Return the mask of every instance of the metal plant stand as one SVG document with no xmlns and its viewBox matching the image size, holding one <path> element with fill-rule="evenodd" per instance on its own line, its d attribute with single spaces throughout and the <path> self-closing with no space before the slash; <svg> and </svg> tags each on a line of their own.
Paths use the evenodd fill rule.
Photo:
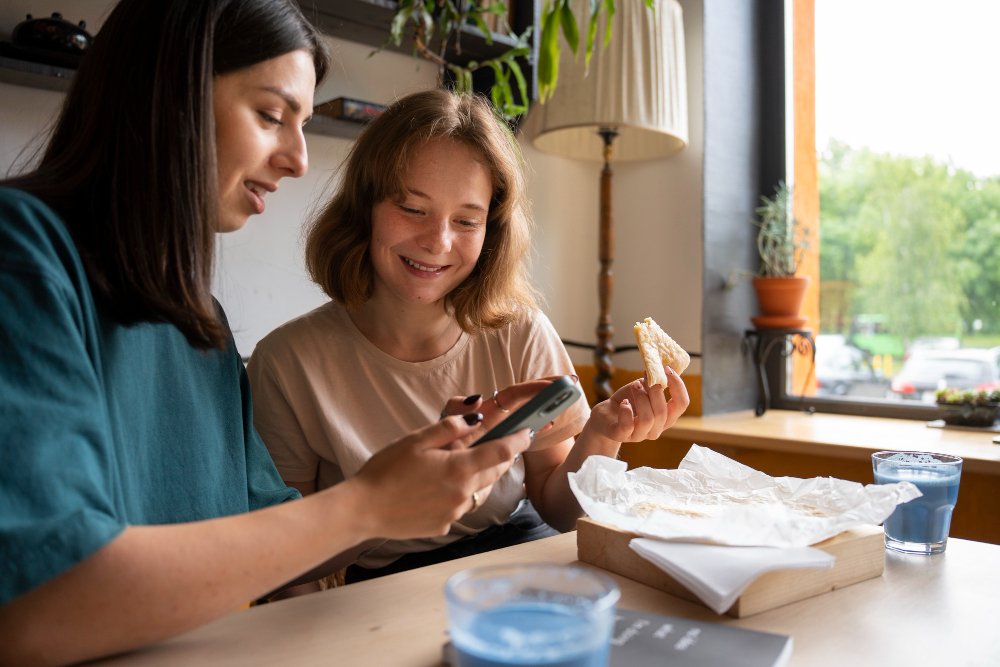
<svg viewBox="0 0 1000 667">
<path fill-rule="evenodd" d="M 770 394 L 765 365 L 774 348 L 778 343 L 782 343 L 780 350 L 781 357 L 787 357 L 797 351 L 804 355 L 810 355 L 815 364 L 815 343 L 811 329 L 753 329 L 745 331 L 743 343 L 744 351 L 752 354 L 753 360 L 757 368 L 760 391 L 760 398 L 755 410 L 756 416 L 762 416 L 770 404 Z"/>
</svg>

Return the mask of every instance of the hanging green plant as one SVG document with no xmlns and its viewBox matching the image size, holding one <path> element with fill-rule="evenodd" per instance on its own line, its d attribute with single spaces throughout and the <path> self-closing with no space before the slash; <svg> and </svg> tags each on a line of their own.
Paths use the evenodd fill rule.
<svg viewBox="0 0 1000 667">
<path fill-rule="evenodd" d="M 482 3 L 471 0 L 400 0 L 390 26 L 390 35 L 383 46 L 401 45 L 407 25 L 413 27 L 414 55 L 426 58 L 439 66 L 438 81 L 440 86 L 446 85 L 446 76 L 450 71 L 456 92 L 473 92 L 472 73 L 486 67 L 493 69 L 495 80 L 491 93 L 492 103 L 506 120 L 512 120 L 527 111 L 528 97 L 527 81 L 516 58 L 532 58 L 531 36 L 537 26 L 530 26 L 520 35 L 514 35 L 507 23 L 507 5 L 502 2 Z M 558 68 L 561 49 L 559 37 L 560 31 L 576 57 L 580 41 L 577 20 L 571 8 L 572 0 L 547 0 L 540 18 L 541 30 L 537 63 L 539 101 L 543 103 L 551 97 L 558 80 Z M 515 40 L 514 46 L 497 57 L 482 61 L 472 61 L 462 65 L 448 61 L 449 45 L 453 45 L 455 55 L 461 55 L 461 26 L 472 24 L 485 34 L 486 43 L 493 44 L 492 36 L 483 16 L 494 14 L 498 21 Z M 606 11 L 608 18 L 602 48 L 606 48 L 612 36 L 611 19 L 615 11 L 615 0 L 590 0 L 585 58 L 588 65 L 593 51 L 599 16 Z M 643 0 L 650 10 L 654 10 L 655 0 Z M 513 85 L 517 86 L 520 100 L 515 102 Z"/>
</svg>

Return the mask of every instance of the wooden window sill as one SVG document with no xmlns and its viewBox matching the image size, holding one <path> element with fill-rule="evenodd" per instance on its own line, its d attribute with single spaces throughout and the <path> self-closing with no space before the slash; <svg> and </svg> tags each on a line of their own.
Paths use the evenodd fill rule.
<svg viewBox="0 0 1000 667">
<path fill-rule="evenodd" d="M 871 453 L 887 449 L 925 451 L 955 455 L 964 459 L 963 471 L 1000 475 L 1000 446 L 991 442 L 996 433 L 930 428 L 922 421 L 803 412 L 771 409 L 758 418 L 751 410 L 710 416 L 684 416 L 663 436 L 668 439 L 692 441 L 707 446 L 714 444 L 800 454 L 810 454 L 869 462 Z"/>
</svg>

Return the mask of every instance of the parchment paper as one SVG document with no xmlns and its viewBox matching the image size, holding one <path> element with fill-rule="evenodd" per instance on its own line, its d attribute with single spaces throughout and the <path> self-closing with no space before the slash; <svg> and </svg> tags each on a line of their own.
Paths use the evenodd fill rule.
<svg viewBox="0 0 1000 667">
<path fill-rule="evenodd" d="M 879 525 L 897 505 L 922 495 L 909 481 L 884 485 L 866 485 L 830 477 L 804 479 L 789 477 L 773 478 L 704 447 L 693 445 L 677 470 L 641 468 L 629 472 L 624 462 L 600 456 L 590 456 L 578 472 L 569 474 L 570 487 L 586 513 L 595 520 L 610 523 L 626 531 L 661 540 L 737 546 L 803 547 L 815 544 L 861 524 Z"/>
</svg>

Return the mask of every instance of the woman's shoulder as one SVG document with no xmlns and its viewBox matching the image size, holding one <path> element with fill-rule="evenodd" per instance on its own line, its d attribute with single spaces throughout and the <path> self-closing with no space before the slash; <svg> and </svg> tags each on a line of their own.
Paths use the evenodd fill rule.
<svg viewBox="0 0 1000 667">
<path fill-rule="evenodd" d="M 4 273 L 11 275 L 32 276 L 69 293 L 75 294 L 76 299 L 89 290 L 87 277 L 80 256 L 68 230 L 60 218 L 50 207 L 29 193 L 9 187 L 0 187 L 0 265 Z"/>
<path fill-rule="evenodd" d="M 508 324 L 492 331 L 483 333 L 484 340 L 494 339 L 515 358 L 525 354 L 529 356 L 533 354 L 532 350 L 543 349 L 557 349 L 563 347 L 559 336 L 549 319 L 543 312 L 537 309 L 532 309 L 522 313 Z"/>
<path fill-rule="evenodd" d="M 67 259 L 75 259 L 77 255 L 71 236 L 57 214 L 43 202 L 27 192 L 9 187 L 0 187 L 0 253 L 4 255 L 6 267 L 12 263 L 30 265 L 42 268 L 56 260 L 64 264 Z"/>
<path fill-rule="evenodd" d="M 549 339 L 553 338 L 558 339 L 558 335 L 548 317 L 540 309 L 532 309 L 522 313 L 503 330 L 512 344 L 522 343 L 526 345 L 531 341 L 540 337 Z"/>
<path fill-rule="evenodd" d="M 334 301 L 330 301 L 279 326 L 259 341 L 254 351 L 255 356 L 263 355 L 272 358 L 285 355 L 308 356 L 315 350 L 327 347 L 326 343 L 333 337 L 337 337 L 344 333 L 340 312 L 343 308 Z"/>
</svg>

